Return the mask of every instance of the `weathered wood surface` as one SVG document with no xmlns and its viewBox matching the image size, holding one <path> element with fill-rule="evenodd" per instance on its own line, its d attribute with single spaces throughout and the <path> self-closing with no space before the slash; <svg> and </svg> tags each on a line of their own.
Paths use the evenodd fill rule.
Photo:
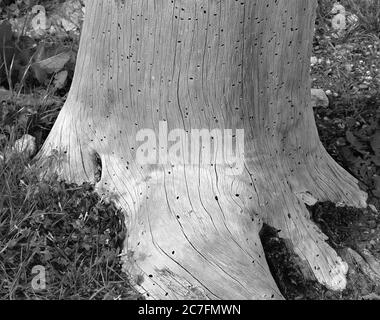
<svg viewBox="0 0 380 320">
<path fill-rule="evenodd" d="M 40 159 L 46 159 L 56 150 L 51 168 L 70 182 L 94 181 L 99 193 L 114 200 L 125 212 L 128 231 L 124 251 L 124 269 L 130 274 L 132 282 L 138 290 L 153 299 L 192 298 L 229 299 L 282 299 L 281 295 L 270 273 L 259 237 L 262 224 L 266 223 L 280 230 L 280 235 L 289 240 L 296 253 L 310 265 L 318 281 L 333 289 L 340 290 L 345 287 L 347 266 L 325 241 L 325 237 L 311 221 L 305 204 L 328 200 L 345 205 L 366 207 L 366 194 L 360 190 L 355 179 L 335 163 L 321 145 L 310 106 L 309 66 L 316 0 L 257 0 L 243 1 L 185 0 L 181 1 L 93 0 L 87 2 L 85 20 L 74 80 L 68 99 L 40 155 Z M 136 161 L 136 133 L 145 127 L 158 131 L 159 121 L 165 121 L 170 129 L 245 129 L 245 159 L 243 173 L 237 176 L 226 175 L 227 165 L 161 165 L 140 167 Z M 102 172 L 100 181 L 95 177 L 100 158 Z"/>
</svg>

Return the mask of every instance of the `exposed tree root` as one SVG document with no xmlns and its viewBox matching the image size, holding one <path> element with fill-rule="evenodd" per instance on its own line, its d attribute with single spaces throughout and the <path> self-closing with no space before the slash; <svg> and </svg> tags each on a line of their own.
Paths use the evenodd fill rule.
<svg viewBox="0 0 380 320">
<path fill-rule="evenodd" d="M 101 178 L 95 189 L 106 199 L 115 201 L 125 212 L 128 232 L 124 253 L 124 268 L 131 276 L 131 281 L 140 292 L 153 299 L 197 299 L 202 298 L 219 299 L 282 299 L 281 295 L 269 270 L 259 236 L 260 231 L 264 222 L 278 230 L 281 237 L 289 240 L 294 251 L 300 258 L 308 263 L 318 281 L 332 290 L 343 290 L 346 285 L 347 265 L 325 241 L 326 237 L 311 220 L 306 206 L 302 201 L 301 193 L 317 200 L 334 200 L 347 205 L 365 206 L 366 196 L 357 186 L 355 180 L 328 159 L 320 162 L 324 167 L 305 167 L 296 171 L 284 170 L 286 162 L 278 162 L 277 170 L 268 170 L 268 165 L 254 172 L 247 170 L 242 177 L 228 177 L 221 167 L 202 168 L 184 167 L 155 168 L 145 171 L 126 164 L 122 155 L 106 150 L 94 151 L 89 144 L 86 149 L 91 151 L 88 156 L 74 157 L 79 147 L 72 143 L 68 144 L 61 139 L 56 146 L 66 146 L 63 157 L 54 166 L 60 173 L 60 178 L 79 183 L 91 176 L 95 177 L 101 162 Z M 94 163 L 85 166 L 87 158 Z M 48 154 L 49 146 L 41 154 Z M 88 168 L 92 168 L 94 174 L 89 174 Z"/>
</svg>

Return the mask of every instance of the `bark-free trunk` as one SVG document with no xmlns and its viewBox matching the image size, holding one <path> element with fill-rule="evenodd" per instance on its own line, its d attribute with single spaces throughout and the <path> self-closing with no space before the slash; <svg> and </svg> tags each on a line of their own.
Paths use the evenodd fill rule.
<svg viewBox="0 0 380 320">
<path fill-rule="evenodd" d="M 125 270 L 138 290 L 153 299 L 177 298 L 266 299 L 282 298 L 269 270 L 258 234 L 264 222 L 279 230 L 280 237 L 287 238 L 297 254 L 310 265 L 318 281 L 332 289 L 339 290 L 345 287 L 347 266 L 325 242 L 326 238 L 312 222 L 305 204 L 328 200 L 344 205 L 366 207 L 366 194 L 359 189 L 357 181 L 332 160 L 319 141 L 310 101 L 309 66 L 316 0 L 154 0 L 92 0 L 86 2 L 86 15 L 74 79 L 68 98 L 39 157 L 42 168 L 44 161 L 64 179 L 75 182 L 94 181 L 100 195 L 115 201 L 125 212 L 127 233 L 123 258 Z M 244 161 L 239 174 L 231 175 L 228 163 L 170 164 L 142 165 L 136 159 L 142 142 L 135 139 L 140 130 L 149 129 L 157 135 L 166 125 L 169 130 L 182 129 L 189 133 L 195 129 L 244 129 Z M 155 150 L 162 156 L 165 150 L 164 138 Z M 219 142 L 214 139 L 213 156 L 221 154 L 216 147 Z"/>
</svg>

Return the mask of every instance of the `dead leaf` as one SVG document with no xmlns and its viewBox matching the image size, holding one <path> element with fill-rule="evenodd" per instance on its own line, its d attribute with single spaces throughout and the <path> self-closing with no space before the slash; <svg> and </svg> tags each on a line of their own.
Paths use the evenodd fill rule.
<svg viewBox="0 0 380 320">
<path fill-rule="evenodd" d="M 62 70 L 67 62 L 70 61 L 71 55 L 69 52 L 63 52 L 61 53 L 56 55 L 40 61 L 34 63 L 33 66 L 37 66 L 48 74 L 56 73 Z"/>
<path fill-rule="evenodd" d="M 49 75 L 60 72 L 64 67 L 66 63 L 70 61 L 72 55 L 68 52 L 63 52 L 53 56 L 44 59 L 40 59 L 46 55 L 46 51 L 42 48 L 42 49 L 38 51 L 37 58 L 37 62 L 33 63 L 31 67 L 34 73 L 35 78 L 41 83 L 45 83 Z"/>
<path fill-rule="evenodd" d="M 62 89 L 66 84 L 68 75 L 68 71 L 64 70 L 55 75 L 54 80 L 54 85 L 55 89 Z"/>
</svg>

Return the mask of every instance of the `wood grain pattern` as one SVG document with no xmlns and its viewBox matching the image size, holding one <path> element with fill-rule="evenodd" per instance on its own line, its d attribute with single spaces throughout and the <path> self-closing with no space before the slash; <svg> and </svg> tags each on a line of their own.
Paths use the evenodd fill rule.
<svg viewBox="0 0 380 320">
<path fill-rule="evenodd" d="M 128 231 L 124 251 L 124 267 L 137 289 L 152 299 L 199 298 L 222 299 L 282 299 L 281 295 L 270 273 L 259 237 L 262 224 L 266 223 L 278 229 L 282 237 L 288 239 L 297 254 L 309 264 L 318 280 L 331 289 L 341 290 L 345 287 L 347 266 L 325 242 L 326 238 L 311 221 L 305 203 L 329 200 L 343 205 L 365 207 L 367 196 L 359 188 L 355 179 L 335 163 L 320 143 L 310 103 L 309 67 L 316 0 L 172 0 L 125 0 L 92 0 L 86 2 L 86 14 L 74 80 L 66 103 L 39 157 L 41 164 L 45 162 L 64 179 L 75 182 L 94 181 L 99 193 L 117 203 L 125 212 Z M 145 127 L 158 131 L 159 121 L 166 121 L 170 129 L 245 129 L 245 161 L 243 174 L 235 177 L 226 175 L 227 165 L 168 165 L 141 167 L 135 162 L 137 148 L 136 133 Z M 97 156 L 101 161 L 101 180 L 95 178 Z"/>
</svg>

